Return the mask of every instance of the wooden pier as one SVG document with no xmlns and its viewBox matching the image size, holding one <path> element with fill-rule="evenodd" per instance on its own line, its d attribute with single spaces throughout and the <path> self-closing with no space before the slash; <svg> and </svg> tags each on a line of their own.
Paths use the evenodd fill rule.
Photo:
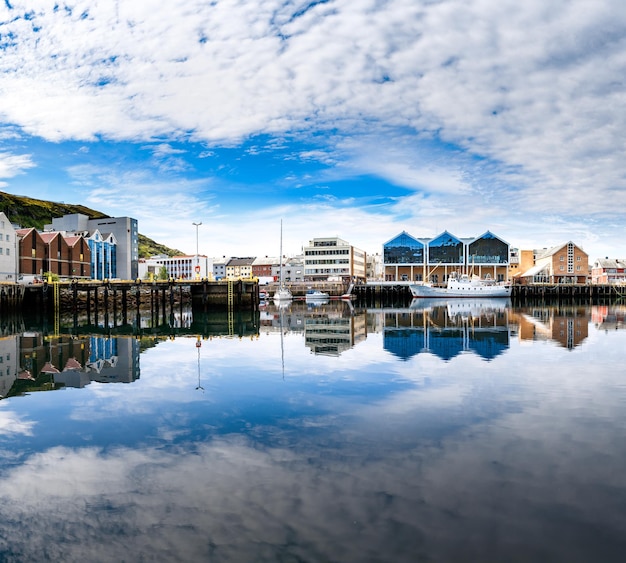
<svg viewBox="0 0 626 563">
<path fill-rule="evenodd" d="M 190 281 L 169 280 L 165 281 L 78 281 L 56 282 L 24 286 L 21 305 L 24 310 L 47 311 L 63 311 L 86 312 L 87 316 L 120 312 L 125 320 L 130 313 L 146 308 L 160 312 L 164 315 L 174 312 L 174 308 L 185 302 L 191 304 L 194 309 L 207 311 L 212 310 L 257 310 L 259 302 L 258 285 L 255 281 L 235 280 L 216 282 L 206 280 Z"/>
</svg>

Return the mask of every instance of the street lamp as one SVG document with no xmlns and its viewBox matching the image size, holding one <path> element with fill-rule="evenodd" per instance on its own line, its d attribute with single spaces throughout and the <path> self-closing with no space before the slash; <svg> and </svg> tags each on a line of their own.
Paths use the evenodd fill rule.
<svg viewBox="0 0 626 563">
<path fill-rule="evenodd" d="M 200 222 L 197 223 L 194 222 L 192 223 L 196 228 L 196 278 L 199 278 L 200 270 L 199 258 L 198 241 L 198 227 L 203 224 Z"/>
</svg>

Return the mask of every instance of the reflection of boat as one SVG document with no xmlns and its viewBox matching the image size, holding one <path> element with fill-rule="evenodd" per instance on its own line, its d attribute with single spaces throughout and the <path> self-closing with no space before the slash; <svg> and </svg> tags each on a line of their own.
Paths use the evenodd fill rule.
<svg viewBox="0 0 626 563">
<path fill-rule="evenodd" d="M 316 300 L 314 301 L 323 300 L 328 300 L 329 298 L 329 294 L 325 292 L 323 292 L 319 290 L 315 290 L 311 289 L 306 292 L 305 296 L 306 300 Z"/>
<path fill-rule="evenodd" d="M 280 254 L 279 259 L 280 263 L 279 278 L 279 287 L 274 294 L 273 299 L 276 301 L 289 301 L 293 299 L 291 291 L 284 285 L 283 272 L 283 264 L 282 241 L 282 220 L 281 220 L 280 243 Z"/>
<path fill-rule="evenodd" d="M 320 306 L 329 304 L 330 302 L 329 298 L 319 298 L 317 299 L 313 299 L 309 300 L 308 298 L 306 301 L 308 309 L 309 308 L 315 308 L 320 307 Z"/>
<path fill-rule="evenodd" d="M 460 299 L 443 300 L 448 311 L 448 315 L 452 317 L 456 315 L 475 318 L 485 314 L 501 312 L 510 307 L 511 303 L 510 299 L 495 298 L 469 299 Z"/>
<path fill-rule="evenodd" d="M 262 300 L 266 300 L 270 298 L 270 296 L 269 292 L 262 290 L 260 290 L 259 293 L 259 299 Z"/>
<path fill-rule="evenodd" d="M 477 276 L 470 276 L 466 274 L 461 274 L 460 276 L 453 272 L 448 279 L 446 287 L 436 287 L 429 283 L 417 284 L 408 284 L 413 298 L 438 297 L 464 298 L 471 297 L 509 297 L 511 294 L 512 286 L 509 284 L 499 284 L 489 279 L 482 279 Z"/>
</svg>

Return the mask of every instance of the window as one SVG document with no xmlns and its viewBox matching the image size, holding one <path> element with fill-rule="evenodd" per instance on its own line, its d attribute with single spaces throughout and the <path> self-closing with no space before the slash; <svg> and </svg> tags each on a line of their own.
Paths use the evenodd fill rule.
<svg viewBox="0 0 626 563">
<path fill-rule="evenodd" d="M 7 256 L 10 255 L 10 248 L 6 248 L 6 254 Z"/>
<path fill-rule="evenodd" d="M 564 269 L 565 269 L 563 265 L 562 264 L 559 268 L 560 271 L 564 271 Z"/>
<path fill-rule="evenodd" d="M 563 262 L 565 261 L 565 258 L 562 254 L 559 258 L 560 261 Z"/>
<path fill-rule="evenodd" d="M 580 255 L 576 257 L 577 262 L 578 261 L 581 261 L 581 257 Z"/>
</svg>

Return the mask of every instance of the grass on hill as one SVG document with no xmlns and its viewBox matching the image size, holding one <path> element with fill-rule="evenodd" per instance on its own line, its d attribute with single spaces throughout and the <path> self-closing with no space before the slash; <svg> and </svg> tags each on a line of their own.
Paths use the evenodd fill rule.
<svg viewBox="0 0 626 563">
<path fill-rule="evenodd" d="M 82 205 L 69 204 L 36 199 L 24 196 L 19 196 L 0 192 L 0 211 L 4 212 L 11 223 L 16 224 L 23 228 L 28 228 L 32 227 L 42 231 L 46 224 L 51 224 L 53 218 L 61 217 L 67 214 L 74 214 L 78 213 L 86 215 L 92 219 L 111 217 L 109 215 Z M 160 253 L 169 256 L 185 254 L 179 250 L 170 248 L 139 233 L 139 258 L 146 258 Z"/>
</svg>

